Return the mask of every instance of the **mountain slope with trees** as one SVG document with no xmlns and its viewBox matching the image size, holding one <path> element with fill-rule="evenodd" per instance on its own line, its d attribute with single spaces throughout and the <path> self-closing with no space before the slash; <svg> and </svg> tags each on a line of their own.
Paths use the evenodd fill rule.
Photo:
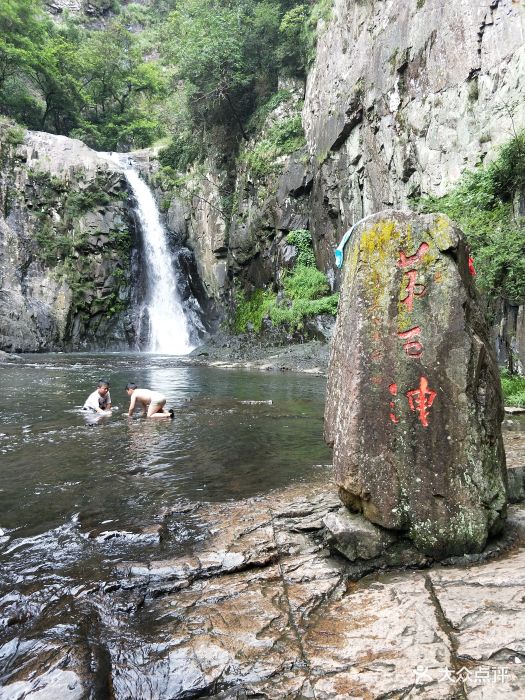
<svg viewBox="0 0 525 700">
<path fill-rule="evenodd" d="M 131 150 L 154 146 L 145 174 L 156 187 L 160 205 L 172 232 L 192 246 L 206 290 L 235 328 L 269 328 L 280 319 L 288 330 L 297 325 L 296 309 L 317 306 L 318 298 L 290 298 L 290 284 L 300 251 L 292 242 L 305 230 L 317 268 L 329 283 L 321 307 L 333 309 L 338 280 L 332 250 L 352 223 L 375 210 L 421 206 L 444 209 L 465 228 L 476 259 L 479 289 L 485 294 L 496 324 L 506 329 L 501 336 L 502 359 L 525 358 L 525 321 L 522 260 L 525 251 L 523 177 L 524 80 L 523 5 L 509 0 L 458 1 L 453 8 L 436 0 L 408 0 L 397 6 L 376 1 L 348 3 L 344 0 L 145 0 L 7 0 L 0 5 L 0 113 L 26 128 L 77 137 L 96 150 Z"/>
</svg>

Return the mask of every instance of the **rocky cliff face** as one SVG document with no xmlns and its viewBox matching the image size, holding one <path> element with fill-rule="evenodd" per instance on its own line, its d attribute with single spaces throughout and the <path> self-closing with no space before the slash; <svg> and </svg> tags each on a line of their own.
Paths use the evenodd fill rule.
<svg viewBox="0 0 525 700">
<path fill-rule="evenodd" d="M 302 114 L 308 149 L 280 159 L 277 175 L 261 177 L 243 162 L 235 175 L 233 216 L 225 218 L 219 195 L 222 172 L 209 173 L 202 180 L 201 198 L 194 199 L 188 218 L 190 243 L 197 252 L 202 276 L 210 294 L 219 299 L 236 279 L 245 289 L 276 280 L 278 266 L 286 255 L 284 235 L 293 228 L 308 228 L 312 231 L 318 266 L 334 278 L 333 250 L 345 231 L 357 220 L 374 212 L 394 207 L 407 209 L 411 198 L 426 194 L 443 195 L 459 178 L 461 173 L 494 156 L 497 147 L 525 126 L 525 45 L 523 40 L 525 11 L 521 4 L 507 0 L 486 0 L 443 3 L 439 0 L 411 0 L 402 4 L 372 0 L 335 0 L 329 21 L 321 28 L 316 59 L 308 76 Z M 525 336 L 516 344 L 525 348 Z"/>
<path fill-rule="evenodd" d="M 258 134 L 242 147 L 234 169 L 226 169 L 211 159 L 190 172 L 185 185 L 177 195 L 159 190 L 159 200 L 166 198 L 166 222 L 169 229 L 184 240 L 194 252 L 199 274 L 209 297 L 225 302 L 234 288 L 247 292 L 273 283 L 279 284 L 279 275 L 293 260 L 294 252 L 286 241 L 286 234 L 292 230 L 309 228 L 309 199 L 312 181 L 312 174 L 305 148 L 289 153 L 286 148 L 271 142 L 272 127 L 280 123 L 288 123 L 299 117 L 302 100 L 302 86 L 292 81 L 281 84 L 282 100 L 268 114 Z"/>
<path fill-rule="evenodd" d="M 4 124 L 0 136 L 1 157 L 0 192 L 0 348 L 9 351 L 31 351 L 97 348 L 128 348 L 133 341 L 133 329 L 128 314 L 131 297 L 130 280 L 134 241 L 134 223 L 127 204 L 128 195 L 122 174 L 101 157 L 79 141 L 42 133 L 28 132 L 22 143 L 12 144 L 12 128 Z"/>
<path fill-rule="evenodd" d="M 292 264 L 295 252 L 285 239 L 289 230 L 311 229 L 318 266 L 328 274 L 332 287 L 338 286 L 332 251 L 344 233 L 356 220 L 377 211 L 394 207 L 406 209 L 411 198 L 424 194 L 441 195 L 458 180 L 463 171 L 494 155 L 497 146 L 525 126 L 525 88 L 524 7 L 513 0 L 458 0 L 452 4 L 434 0 L 411 0 L 401 4 L 386 0 L 334 0 L 330 19 L 321 27 L 316 58 L 307 79 L 305 96 L 298 84 L 283 85 L 289 97 L 269 112 L 258 137 L 244 145 L 235 164 L 209 162 L 186 178 L 186 189 L 175 196 L 159 187 L 169 229 L 195 252 L 198 274 L 208 296 L 224 309 L 238 289 L 246 293 L 269 284 L 279 290 L 281 270 Z M 95 324 L 80 319 L 67 297 L 73 293 L 50 263 L 33 253 L 30 264 L 24 235 L 35 238 L 38 226 L 34 211 L 27 203 L 20 207 L 28 214 L 7 215 L 2 225 L 5 261 L 7 243 L 17 251 L 17 272 L 2 270 L 9 288 L 24 296 L 22 268 L 41 269 L 46 281 L 45 291 L 36 283 L 36 298 L 56 309 L 50 327 L 30 342 L 10 344 L 21 349 L 52 347 L 70 337 L 75 348 Z M 300 111 L 303 97 L 302 117 L 307 145 L 294 152 L 278 153 L 271 162 L 261 162 L 262 146 L 276 121 L 290 119 Z M 502 313 L 502 323 L 515 326 L 516 350 L 523 354 L 525 339 L 522 308 Z M 33 168 L 26 156 L 4 151 L 4 158 L 18 160 L 18 173 Z M 132 228 L 116 196 L 109 219 L 123 217 L 123 230 Z M 48 4 L 60 9 L 81 10 L 86 3 L 58 0 Z M 39 136 L 49 150 L 63 143 L 54 137 Z M 107 236 L 107 224 L 93 223 L 91 230 Z M 123 315 L 121 319 L 120 331 L 108 331 L 113 338 L 125 338 Z M 119 283 L 120 302 L 127 303 L 129 295 Z M 39 163 L 53 177 L 63 178 L 63 174 Z M 107 270 L 97 278 L 96 289 L 105 289 L 100 281 Z M 88 178 L 96 179 L 96 166 L 92 166 Z M 42 329 L 49 321 L 30 322 Z M 130 274 L 122 257 L 123 277 Z M 100 247 L 93 242 L 93 254 Z"/>
<path fill-rule="evenodd" d="M 429 194 L 441 196 L 458 180 L 462 172 L 493 156 L 497 147 L 525 127 L 525 11 L 522 4 L 508 0 L 486 0 L 443 3 L 438 0 L 411 0 L 405 3 L 368 1 L 334 0 L 331 19 L 320 35 L 315 63 L 308 77 L 303 118 L 314 175 L 311 199 L 311 226 L 319 264 L 325 269 L 332 267 L 332 249 L 351 224 L 363 217 L 389 207 L 406 208 L 411 198 Z M 506 306 L 498 316 L 499 323 L 494 327 L 500 362 L 504 362 L 509 352 L 506 326 L 514 340 L 512 349 L 523 365 L 525 354 L 524 309 Z"/>
<path fill-rule="evenodd" d="M 522 4 L 507 0 L 458 0 L 450 4 L 435 0 L 410 0 L 404 3 L 371 1 L 335 0 L 331 19 L 319 38 L 316 61 L 308 77 L 303 117 L 310 155 L 315 168 L 312 196 L 312 228 L 316 236 L 319 260 L 326 268 L 330 263 L 330 250 L 347 228 L 359 218 L 389 207 L 405 208 L 410 197 L 425 194 L 441 195 L 467 170 L 491 155 L 497 147 L 525 126 L 525 45 L 523 40 L 525 13 Z"/>
</svg>

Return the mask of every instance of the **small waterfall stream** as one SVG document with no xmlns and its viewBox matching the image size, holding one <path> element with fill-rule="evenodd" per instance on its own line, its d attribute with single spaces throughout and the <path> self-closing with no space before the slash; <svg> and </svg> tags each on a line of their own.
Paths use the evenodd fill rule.
<svg viewBox="0 0 525 700">
<path fill-rule="evenodd" d="M 137 171 L 127 166 L 125 174 L 137 202 L 137 212 L 143 236 L 144 254 L 146 268 L 146 296 L 145 303 L 149 325 L 149 351 L 175 355 L 183 355 L 189 353 L 193 348 L 191 343 L 189 323 L 179 296 L 176 277 L 171 262 L 171 257 L 164 228 L 160 220 L 159 212 L 152 192 L 148 186 L 140 177 Z"/>
<path fill-rule="evenodd" d="M 133 193 L 136 203 L 136 210 L 142 234 L 145 283 L 145 295 L 140 308 L 139 336 L 148 338 L 147 351 L 157 353 L 173 355 L 186 355 L 196 346 L 192 342 L 193 329 L 190 317 L 191 313 L 186 313 L 179 294 L 177 277 L 172 262 L 172 253 L 169 247 L 165 229 L 161 222 L 158 208 L 152 191 L 132 165 L 129 157 L 125 154 L 112 153 L 107 156 L 121 167 Z M 147 330 L 140 327 L 145 321 L 148 325 Z"/>
</svg>

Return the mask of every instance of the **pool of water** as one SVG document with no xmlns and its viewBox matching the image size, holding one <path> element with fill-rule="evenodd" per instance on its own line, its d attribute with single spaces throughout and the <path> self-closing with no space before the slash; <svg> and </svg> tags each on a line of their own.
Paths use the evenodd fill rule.
<svg viewBox="0 0 525 700">
<path fill-rule="evenodd" d="M 69 546 L 76 561 L 79 555 L 76 541 L 64 533 L 80 529 L 83 533 L 118 530 L 133 531 L 154 521 L 160 511 L 175 504 L 233 500 L 259 495 L 297 480 L 309 480 L 331 462 L 331 454 L 322 441 L 325 382 L 321 377 L 226 370 L 190 366 L 177 358 L 152 355 L 126 355 L 34 354 L 0 366 L 2 401 L 0 405 L 0 538 L 5 566 L 14 553 L 24 549 L 30 566 L 43 565 L 46 551 L 67 561 Z M 126 416 L 129 399 L 123 388 L 128 381 L 164 392 L 176 415 L 172 421 Z M 111 416 L 93 424 L 79 409 L 100 378 L 110 379 L 113 405 L 117 407 Z"/>
<path fill-rule="evenodd" d="M 191 551 L 206 539 L 208 525 L 201 517 L 202 505 L 255 497 L 297 481 L 329 479 L 331 455 L 322 440 L 325 381 L 321 378 L 301 375 L 234 371 L 190 366 L 184 359 L 138 354 L 53 354 L 27 355 L 0 365 L 0 685 L 16 681 L 18 670 L 41 673 L 53 658 L 59 658 L 63 644 L 83 644 L 87 650 L 118 647 L 126 637 L 131 656 L 148 632 L 149 622 L 126 614 L 113 631 L 113 604 L 110 593 L 122 586 L 126 611 L 129 603 L 118 567 L 122 562 L 168 559 Z M 123 389 L 128 381 L 164 392 L 175 414 L 174 420 L 127 417 L 128 397 Z M 96 422 L 80 408 L 100 378 L 110 379 L 113 414 Z M 96 678 L 106 679 L 104 668 L 92 672 Z M 95 690 L 93 697 L 110 697 Z"/>
</svg>

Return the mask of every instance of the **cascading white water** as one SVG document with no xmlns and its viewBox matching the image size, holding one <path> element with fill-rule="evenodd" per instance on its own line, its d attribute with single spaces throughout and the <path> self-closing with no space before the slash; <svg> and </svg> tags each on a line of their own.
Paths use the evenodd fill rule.
<svg viewBox="0 0 525 700">
<path fill-rule="evenodd" d="M 152 192 L 136 171 L 127 165 L 124 172 L 137 202 L 137 212 L 142 230 L 145 261 L 147 267 L 145 304 L 149 321 L 149 351 L 167 354 L 181 355 L 189 353 L 193 348 L 191 343 L 189 325 L 177 289 L 177 281 L 173 269 L 165 231 L 161 223 L 158 209 Z"/>
</svg>

